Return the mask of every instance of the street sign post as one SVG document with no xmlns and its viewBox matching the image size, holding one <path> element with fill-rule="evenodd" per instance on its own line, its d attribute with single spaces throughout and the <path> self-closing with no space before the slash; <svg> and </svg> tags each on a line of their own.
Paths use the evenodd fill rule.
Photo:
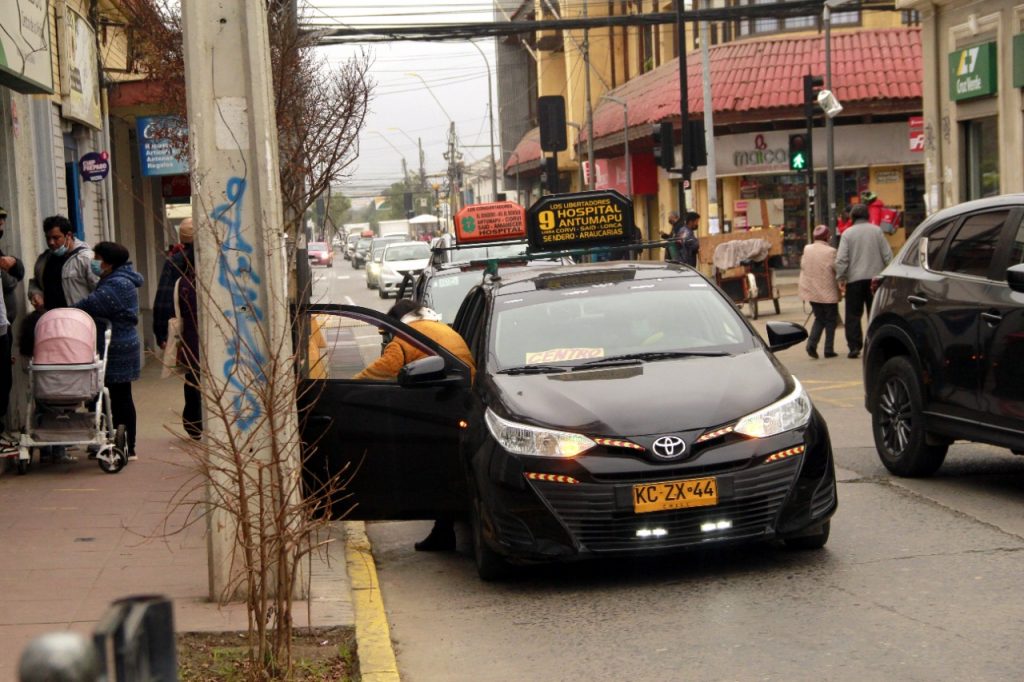
<svg viewBox="0 0 1024 682">
<path fill-rule="evenodd" d="M 532 205 L 527 212 L 528 239 L 530 248 L 537 251 L 560 250 L 629 242 L 632 237 L 634 222 L 632 202 L 615 190 L 593 191 L 545 196 Z"/>
</svg>

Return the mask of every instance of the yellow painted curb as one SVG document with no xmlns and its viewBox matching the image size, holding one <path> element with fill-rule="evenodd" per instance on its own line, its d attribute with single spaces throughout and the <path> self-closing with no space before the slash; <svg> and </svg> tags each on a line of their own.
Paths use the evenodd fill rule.
<svg viewBox="0 0 1024 682">
<path fill-rule="evenodd" d="M 346 563 L 351 586 L 360 674 L 363 682 L 400 682 L 396 658 L 391 641 L 389 628 L 370 543 L 365 531 L 365 524 L 360 521 L 350 521 L 345 523 L 346 537 Z"/>
</svg>

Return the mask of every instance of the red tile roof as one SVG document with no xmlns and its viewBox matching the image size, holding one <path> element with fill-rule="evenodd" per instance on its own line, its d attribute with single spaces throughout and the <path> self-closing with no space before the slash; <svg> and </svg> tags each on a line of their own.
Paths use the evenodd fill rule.
<svg viewBox="0 0 1024 682">
<path fill-rule="evenodd" d="M 539 161 L 541 157 L 540 134 L 539 127 L 535 127 L 527 132 L 519 142 L 510 156 L 505 166 L 505 174 L 516 173 L 516 166 L 520 172 L 536 169 L 540 167 Z"/>
<path fill-rule="evenodd" d="M 733 42 L 709 48 L 714 113 L 750 121 L 768 121 L 773 113 L 787 112 L 790 118 L 799 118 L 803 100 L 803 74 L 824 75 L 824 40 L 820 34 Z M 874 30 L 834 31 L 832 37 L 832 82 L 836 97 L 849 109 L 873 103 L 891 103 L 901 100 L 912 106 L 922 95 L 922 65 L 920 31 L 917 27 Z M 639 126 L 679 116 L 678 59 L 629 81 L 608 94 L 628 101 L 630 126 Z M 605 100 L 599 103 L 594 114 L 595 139 L 622 132 L 623 116 L 621 106 Z M 688 98 L 690 113 L 703 112 L 701 54 L 688 52 Z"/>
</svg>

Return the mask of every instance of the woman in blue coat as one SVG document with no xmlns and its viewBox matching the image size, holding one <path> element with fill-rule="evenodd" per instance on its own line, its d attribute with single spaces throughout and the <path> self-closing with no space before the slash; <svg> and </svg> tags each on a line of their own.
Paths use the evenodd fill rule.
<svg viewBox="0 0 1024 682">
<path fill-rule="evenodd" d="M 137 328 L 139 312 L 138 291 L 144 281 L 143 277 L 132 269 L 128 251 L 123 245 L 113 242 L 100 242 L 93 247 L 95 259 L 90 263 L 93 270 L 101 279 L 92 293 L 72 306 L 83 310 L 96 319 L 98 329 L 105 329 L 105 319 L 111 324 L 111 340 L 107 356 L 105 383 L 110 395 L 111 410 L 114 425 L 125 425 L 129 459 L 136 460 L 136 413 L 131 390 L 131 383 L 139 378 L 141 371 L 141 342 Z"/>
</svg>

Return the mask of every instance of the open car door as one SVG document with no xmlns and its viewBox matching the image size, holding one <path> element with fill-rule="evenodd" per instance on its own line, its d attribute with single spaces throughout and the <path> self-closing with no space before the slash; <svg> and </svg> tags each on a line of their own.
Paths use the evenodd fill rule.
<svg viewBox="0 0 1024 682">
<path fill-rule="evenodd" d="M 410 327 L 371 309 L 342 305 L 316 305 L 309 308 L 310 343 L 306 373 L 301 382 L 299 404 L 303 441 L 303 474 L 307 494 L 325 489 L 325 482 L 331 481 L 331 517 L 361 520 L 396 519 L 426 519 L 454 516 L 466 509 L 466 479 L 459 453 L 461 422 L 469 410 L 471 370 L 448 351 Z M 427 357 L 406 364 L 393 380 L 355 379 L 356 375 L 377 360 L 392 335 L 427 353 Z"/>
</svg>

